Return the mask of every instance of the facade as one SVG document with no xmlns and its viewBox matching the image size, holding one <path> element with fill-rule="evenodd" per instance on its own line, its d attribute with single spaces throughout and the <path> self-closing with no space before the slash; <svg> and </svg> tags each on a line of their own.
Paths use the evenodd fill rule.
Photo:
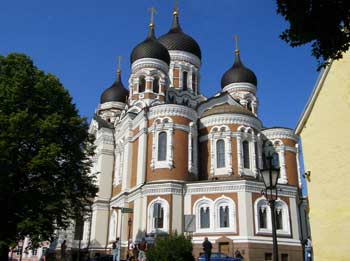
<svg viewBox="0 0 350 261">
<path fill-rule="evenodd" d="M 350 148 L 350 133 L 347 131 L 350 127 L 349 115 L 350 111 L 350 55 L 349 50 L 340 61 L 334 61 L 321 73 L 304 111 L 295 130 L 296 134 L 301 136 L 305 168 L 308 180 L 308 195 L 310 203 L 310 209 L 309 214 L 314 255 L 316 260 L 349 260 L 348 245 L 350 238 L 350 228 L 348 218 L 350 214 L 350 203 L 346 200 L 350 195 L 349 190 L 340 188 L 348 188 L 350 184 L 349 166 Z M 340 135 L 334 135 L 334 130 L 342 130 Z"/>
<path fill-rule="evenodd" d="M 198 256 L 202 249 L 201 244 L 206 236 L 213 243 L 214 251 L 224 252 L 232 256 L 235 250 L 240 250 L 246 260 L 269 260 L 272 250 L 270 207 L 261 192 L 264 186 L 258 175 L 259 169 L 263 168 L 264 145 L 271 144 L 274 148 L 274 157 L 281 170 L 279 179 L 280 189 L 276 208 L 279 249 L 282 260 L 302 260 L 302 248 L 300 238 L 298 204 L 300 182 L 297 159 L 298 150 L 297 143 L 298 137 L 289 128 L 265 128 L 258 116 L 257 78 L 254 73 L 242 64 L 238 49 L 235 53 L 234 65 L 223 74 L 218 94 L 209 98 L 202 96 L 200 88 L 201 51 L 198 43 L 181 29 L 179 22 L 179 12 L 174 10 L 171 31 L 156 39 L 154 24 L 150 24 L 149 33 L 146 39 L 135 47 L 131 54 L 131 73 L 128 80 L 129 91 L 123 86 L 120 69 L 114 84 L 102 93 L 100 102 L 90 126 L 90 133 L 96 137 L 96 151 L 92 173 L 96 174 L 99 191 L 92 207 L 92 216 L 85 219 L 82 247 L 88 246 L 95 251 L 106 251 L 117 237 L 121 238 L 122 247 L 126 248 L 128 237 L 138 242 L 143 236 L 154 237 L 175 232 L 190 234 L 194 245 L 194 255 Z M 132 209 L 133 213 L 122 213 L 121 208 Z"/>
</svg>

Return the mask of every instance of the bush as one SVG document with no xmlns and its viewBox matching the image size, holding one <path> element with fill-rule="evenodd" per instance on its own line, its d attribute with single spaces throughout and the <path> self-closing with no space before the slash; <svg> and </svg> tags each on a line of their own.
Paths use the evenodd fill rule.
<svg viewBox="0 0 350 261">
<path fill-rule="evenodd" d="M 153 247 L 151 247 L 147 253 L 147 260 L 150 261 L 190 261 L 195 259 L 192 255 L 192 244 L 191 240 L 185 238 L 184 235 L 178 235 L 170 235 L 167 237 L 157 238 Z"/>
</svg>

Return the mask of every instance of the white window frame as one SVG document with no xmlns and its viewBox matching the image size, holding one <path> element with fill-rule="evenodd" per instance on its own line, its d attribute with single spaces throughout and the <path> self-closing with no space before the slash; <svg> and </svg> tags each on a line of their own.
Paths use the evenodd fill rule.
<svg viewBox="0 0 350 261">
<path fill-rule="evenodd" d="M 173 141 L 174 123 L 173 123 L 171 118 L 167 117 L 163 117 L 165 118 L 159 118 L 155 119 L 151 128 L 152 128 L 152 158 L 151 163 L 150 165 L 153 170 L 156 169 L 164 168 L 171 169 L 173 168 Z M 158 161 L 158 154 L 159 134 L 159 133 L 164 132 L 167 134 L 167 144 L 166 152 L 167 150 L 166 160 Z"/>
<path fill-rule="evenodd" d="M 124 154 L 125 156 L 124 149 L 124 140 L 119 140 L 121 141 L 117 142 L 115 152 L 115 163 L 114 176 L 113 185 L 116 186 L 120 185 L 122 180 L 123 175 L 124 163 Z"/>
<path fill-rule="evenodd" d="M 208 136 L 210 141 L 210 146 L 211 150 L 210 154 L 211 160 L 210 173 L 212 176 L 221 175 L 232 175 L 232 152 L 231 137 L 232 133 L 228 126 L 224 125 L 220 125 L 222 126 L 213 126 Z M 219 168 L 217 168 L 217 150 L 216 145 L 218 140 L 222 140 L 220 139 L 224 140 L 225 148 L 225 167 Z"/>
<path fill-rule="evenodd" d="M 214 225 L 214 207 L 213 202 L 211 199 L 204 197 L 202 197 L 202 198 L 196 201 L 193 207 L 193 213 L 195 214 L 196 222 L 196 233 L 208 233 L 215 232 Z M 209 228 L 201 228 L 200 219 L 201 221 L 200 213 L 200 209 L 203 207 L 208 207 L 209 209 L 210 214 L 209 217 Z"/>
<path fill-rule="evenodd" d="M 197 139 L 198 137 L 196 125 L 194 122 L 190 122 L 189 124 L 188 143 L 188 169 L 189 173 L 192 173 L 196 175 L 198 174 L 198 170 L 197 163 L 198 162 L 197 158 L 198 148 Z M 192 157 L 193 154 L 193 159 Z"/>
<path fill-rule="evenodd" d="M 157 198 L 153 200 L 149 203 L 147 211 L 148 215 L 147 229 L 148 233 L 169 233 L 169 205 L 168 201 L 160 197 L 157 197 Z M 154 225 L 154 218 L 153 213 L 154 215 L 153 207 L 156 203 L 160 204 L 163 209 L 164 218 L 163 223 L 163 228 L 158 228 L 156 229 Z"/>
<path fill-rule="evenodd" d="M 249 176 L 257 177 L 258 173 L 258 167 L 256 163 L 256 157 L 260 157 L 258 155 L 259 151 L 256 151 L 255 147 L 255 143 L 258 139 L 255 135 L 254 130 L 250 127 L 243 126 L 239 126 L 237 129 L 237 152 L 238 172 L 240 176 L 246 175 Z M 249 168 L 244 168 L 244 159 L 243 142 L 247 141 L 249 145 Z"/>
<path fill-rule="evenodd" d="M 214 206 L 215 214 L 214 212 L 215 224 L 215 228 L 214 226 L 215 231 L 220 232 L 231 232 L 235 233 L 237 232 L 236 223 L 236 205 L 232 199 L 225 196 L 221 196 L 223 197 L 217 198 L 214 202 Z M 226 205 L 229 209 L 229 226 L 227 227 L 220 227 L 220 208 L 221 206 L 226 207 Z"/>
<path fill-rule="evenodd" d="M 116 211 L 112 209 L 112 213 L 110 217 L 109 228 L 109 241 L 112 241 L 116 239 L 117 235 L 117 215 Z"/>
<path fill-rule="evenodd" d="M 262 196 L 256 200 L 254 204 L 255 220 L 255 225 L 256 233 L 259 234 L 272 234 L 271 210 L 267 200 L 264 196 Z M 290 221 L 288 205 L 282 200 L 279 197 L 275 202 L 275 210 L 280 209 L 282 212 L 282 220 L 283 228 L 281 229 L 276 230 L 277 235 L 284 235 L 289 236 L 291 235 L 290 226 Z M 261 206 L 262 206 L 266 207 L 267 223 L 267 228 L 260 228 L 259 219 L 259 211 Z"/>
</svg>

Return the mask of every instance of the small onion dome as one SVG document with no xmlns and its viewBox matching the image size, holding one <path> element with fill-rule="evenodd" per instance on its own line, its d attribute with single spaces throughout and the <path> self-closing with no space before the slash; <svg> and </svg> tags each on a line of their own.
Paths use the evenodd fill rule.
<svg viewBox="0 0 350 261">
<path fill-rule="evenodd" d="M 164 45 L 168 50 L 172 50 L 185 51 L 195 55 L 200 59 L 201 59 L 201 50 L 197 42 L 191 37 L 183 32 L 181 28 L 179 23 L 178 12 L 175 10 L 173 14 L 173 22 L 170 31 L 158 39 L 160 43 Z"/>
<path fill-rule="evenodd" d="M 235 61 L 233 65 L 230 69 L 225 72 L 221 80 L 221 87 L 223 88 L 228 85 L 234 83 L 239 83 L 244 82 L 254 84 L 252 85 L 257 86 L 257 80 L 256 76 L 253 71 L 245 67 L 241 61 L 239 52 L 237 49 L 235 52 Z"/>
<path fill-rule="evenodd" d="M 170 63 L 170 56 L 168 51 L 163 45 L 159 43 L 155 36 L 154 30 L 154 26 L 151 22 L 150 26 L 150 30 L 147 38 L 142 42 L 136 46 L 133 50 L 131 54 L 130 59 L 131 64 L 137 60 L 139 59 L 146 58 L 150 58 L 157 59 L 163 61 L 167 64 L 169 65 Z"/>
<path fill-rule="evenodd" d="M 119 69 L 117 72 L 117 76 L 116 80 L 111 87 L 107 88 L 102 94 L 100 98 L 100 103 L 113 102 L 119 102 L 126 103 L 126 101 L 129 95 L 129 91 L 125 89 L 125 88 L 121 80 L 121 72 Z"/>
</svg>

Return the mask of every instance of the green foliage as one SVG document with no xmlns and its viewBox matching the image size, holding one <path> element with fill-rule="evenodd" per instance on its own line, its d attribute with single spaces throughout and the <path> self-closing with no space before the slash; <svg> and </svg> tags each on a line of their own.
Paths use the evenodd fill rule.
<svg viewBox="0 0 350 261">
<path fill-rule="evenodd" d="M 350 1 L 346 0 L 277 0 L 278 7 L 277 12 L 283 16 L 290 24 L 290 27 L 283 32 L 279 37 L 293 47 L 311 43 L 312 47 L 312 55 L 316 57 L 319 64 L 319 68 L 324 67 L 327 63 L 329 59 L 341 59 L 342 53 L 348 50 L 350 46 Z"/>
<path fill-rule="evenodd" d="M 158 238 L 157 239 L 154 246 L 150 248 L 147 254 L 147 260 L 150 261 L 189 261 L 194 260 L 192 253 L 192 245 L 191 240 L 187 239 L 182 235 L 175 235 L 177 234 Z"/>
<path fill-rule="evenodd" d="M 88 175 L 94 150 L 93 145 L 93 139 L 89 137 L 87 120 L 80 117 L 71 97 L 56 77 L 37 69 L 30 58 L 21 54 L 11 54 L 6 57 L 0 56 L 0 204 L 2 208 L 0 236 L 0 246 L 7 246 L 26 236 L 30 236 L 35 241 L 48 240 L 56 228 L 65 228 L 76 215 L 83 212 L 97 192 L 97 187 L 93 185 L 94 177 Z"/>
</svg>

